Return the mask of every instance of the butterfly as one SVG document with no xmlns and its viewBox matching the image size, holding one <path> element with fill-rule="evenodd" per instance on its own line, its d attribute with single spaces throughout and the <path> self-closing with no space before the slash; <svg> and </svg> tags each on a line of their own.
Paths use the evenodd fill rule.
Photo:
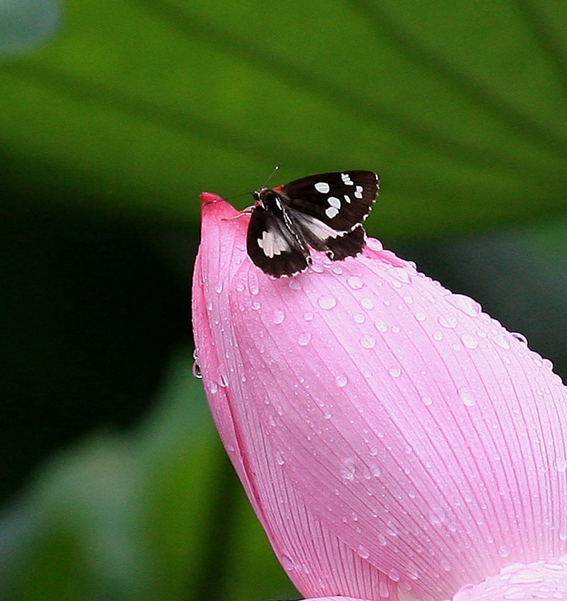
<svg viewBox="0 0 567 601">
<path fill-rule="evenodd" d="M 251 215 L 247 235 L 247 252 L 253 263 L 267 274 L 275 277 L 292 276 L 306 270 L 311 263 L 310 248 L 325 252 L 332 261 L 338 261 L 359 254 L 366 244 L 363 223 L 368 216 L 379 194 L 380 184 L 379 176 L 371 171 L 356 170 L 318 174 L 298 179 L 277 188 L 263 187 L 252 193 L 256 204 L 250 209 Z"/>
</svg>

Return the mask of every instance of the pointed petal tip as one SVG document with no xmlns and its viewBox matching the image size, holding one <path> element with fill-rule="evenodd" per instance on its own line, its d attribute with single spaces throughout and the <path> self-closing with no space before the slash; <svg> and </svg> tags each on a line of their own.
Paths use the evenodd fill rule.
<svg viewBox="0 0 567 601">
<path fill-rule="evenodd" d="M 213 193 L 205 192 L 203 192 L 200 197 L 201 199 L 201 204 L 203 209 L 207 204 L 219 202 L 223 200 L 221 197 Z"/>
</svg>

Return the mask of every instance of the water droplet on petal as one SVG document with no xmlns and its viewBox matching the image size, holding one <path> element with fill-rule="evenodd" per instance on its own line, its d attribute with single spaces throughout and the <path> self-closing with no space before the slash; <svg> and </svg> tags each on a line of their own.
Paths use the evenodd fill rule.
<svg viewBox="0 0 567 601">
<path fill-rule="evenodd" d="M 374 323 L 375 328 L 378 330 L 378 331 L 383 333 L 387 331 L 387 325 L 382 321 L 379 320 Z"/>
<path fill-rule="evenodd" d="M 318 262 L 313 262 L 311 266 L 311 270 L 314 272 L 319 273 L 323 273 L 325 270 L 325 268 L 323 264 Z"/>
<path fill-rule="evenodd" d="M 412 282 L 409 274 L 407 270 L 403 268 L 399 267 L 393 267 L 386 272 L 391 275 L 400 282 L 408 284 Z"/>
<path fill-rule="evenodd" d="M 458 322 L 456 318 L 453 314 L 444 314 L 446 315 L 441 315 L 437 320 L 440 325 L 446 328 L 455 328 L 458 324 Z"/>
<path fill-rule="evenodd" d="M 216 286 L 215 289 L 216 293 L 219 294 L 222 292 L 223 288 L 223 282 L 221 281 L 219 281 Z"/>
<path fill-rule="evenodd" d="M 460 398 L 464 405 L 470 407 L 474 406 L 476 402 L 474 396 L 473 396 L 471 391 L 467 388 L 462 388 L 459 392 L 459 394 Z"/>
<path fill-rule="evenodd" d="M 464 313 L 470 316 L 475 317 L 481 313 L 482 309 L 479 303 L 471 298 L 465 295 L 457 294 L 450 294 L 445 297 L 447 301 L 455 307 L 460 310 Z"/>
<path fill-rule="evenodd" d="M 281 324 L 285 319 L 285 313 L 283 310 L 279 309 L 275 309 L 273 313 L 273 320 L 274 324 Z"/>
<path fill-rule="evenodd" d="M 304 317 L 305 321 L 309 321 L 313 320 L 314 316 L 313 313 L 309 312 L 306 312 L 304 315 Z"/>
<path fill-rule="evenodd" d="M 355 276 L 351 276 L 347 281 L 348 285 L 354 290 L 362 288 L 364 284 L 362 280 L 359 277 Z"/>
<path fill-rule="evenodd" d="M 250 293 L 253 295 L 258 295 L 260 291 L 259 286 L 256 284 L 250 284 L 249 289 Z"/>
<path fill-rule="evenodd" d="M 553 365 L 552 361 L 546 358 L 544 358 L 543 361 L 543 366 L 550 371 L 553 370 Z"/>
<path fill-rule="evenodd" d="M 422 399 L 422 403 L 423 401 L 424 405 L 428 406 L 432 405 L 433 401 L 431 397 L 427 396 L 423 396 Z"/>
<path fill-rule="evenodd" d="M 567 460 L 565 457 L 559 456 L 555 458 L 555 469 L 559 472 L 564 474 L 567 470 Z"/>
<path fill-rule="evenodd" d="M 367 335 L 365 335 L 361 337 L 360 342 L 363 348 L 370 349 L 371 349 L 375 346 L 376 342 L 375 338 L 372 338 L 374 337 Z"/>
<path fill-rule="evenodd" d="M 461 337 L 463 344 L 466 348 L 473 349 L 477 348 L 479 343 L 478 342 L 477 338 L 471 334 L 463 334 Z"/>
<path fill-rule="evenodd" d="M 367 247 L 371 250 L 377 251 L 379 252 L 383 250 L 383 247 L 382 243 L 378 240 L 370 237 L 366 239 Z"/>
<path fill-rule="evenodd" d="M 498 550 L 499 555 L 504 558 L 509 556 L 510 554 L 510 550 L 509 548 L 505 546 L 501 546 Z"/>
<path fill-rule="evenodd" d="M 369 550 L 365 547 L 361 545 L 360 545 L 357 550 L 357 554 L 363 559 L 368 559 L 370 555 L 370 554 Z"/>
<path fill-rule="evenodd" d="M 208 386 L 208 389 L 211 394 L 215 394 L 218 390 L 218 386 L 216 382 L 212 381 L 211 381 Z"/>
<path fill-rule="evenodd" d="M 298 344 L 303 347 L 308 345 L 312 338 L 311 333 L 307 332 L 301 333 L 298 339 Z"/>
<path fill-rule="evenodd" d="M 394 378 L 398 378 L 401 374 L 402 373 L 401 368 L 397 367 L 394 367 L 389 369 L 389 374 Z"/>
<path fill-rule="evenodd" d="M 219 380 L 219 386 L 222 388 L 227 388 L 229 384 L 228 385 L 228 381 L 225 375 L 223 374 L 221 374 Z"/>
<path fill-rule="evenodd" d="M 497 345 L 506 350 L 510 349 L 510 345 L 508 339 L 504 335 L 500 334 L 499 334 L 495 336 L 494 335 L 493 340 Z"/>
<path fill-rule="evenodd" d="M 346 386 L 348 382 L 348 378 L 344 375 L 339 375 L 335 377 L 335 384 L 339 387 L 341 388 Z"/>
<path fill-rule="evenodd" d="M 527 346 L 528 346 L 528 341 L 526 337 L 522 334 L 517 332 L 512 332 L 511 334 L 512 336 L 523 344 Z"/>
<path fill-rule="evenodd" d="M 356 469 L 355 463 L 352 459 L 348 459 L 343 462 L 340 468 L 340 473 L 342 478 L 346 480 L 353 480 L 355 475 Z"/>
<path fill-rule="evenodd" d="M 422 322 L 426 320 L 426 314 L 422 312 L 418 312 L 414 315 L 417 320 Z"/>
<path fill-rule="evenodd" d="M 366 318 L 364 314 L 359 313 L 355 313 L 353 316 L 354 321 L 359 324 L 361 324 L 365 322 Z"/>
<path fill-rule="evenodd" d="M 362 298 L 364 299 L 361 299 L 360 303 L 362 307 L 368 310 L 372 310 L 374 308 L 374 304 L 371 299 L 367 298 Z"/>
<path fill-rule="evenodd" d="M 337 275 L 341 275 L 343 272 L 343 268 L 338 265 L 334 265 L 332 269 L 332 272 Z"/>
<path fill-rule="evenodd" d="M 335 297 L 330 295 L 324 295 L 318 298 L 318 304 L 322 309 L 327 310 L 331 309 L 335 307 L 337 303 L 337 301 Z"/>
<path fill-rule="evenodd" d="M 292 277 L 289 282 L 289 288 L 296 291 L 301 290 L 301 285 L 298 279 L 294 277 Z"/>
<path fill-rule="evenodd" d="M 281 466 L 285 464 L 285 460 L 281 453 L 277 451 L 276 456 L 276 463 Z"/>
<path fill-rule="evenodd" d="M 203 375 L 200 367 L 196 361 L 194 361 L 192 367 L 192 373 L 194 377 L 198 379 L 202 379 Z"/>
</svg>

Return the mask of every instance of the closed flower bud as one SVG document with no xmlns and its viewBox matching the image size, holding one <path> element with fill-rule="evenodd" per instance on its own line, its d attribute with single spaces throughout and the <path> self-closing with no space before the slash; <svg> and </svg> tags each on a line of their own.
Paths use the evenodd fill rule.
<svg viewBox="0 0 567 601">
<path fill-rule="evenodd" d="M 314 251 L 312 268 L 294 277 L 273 279 L 254 266 L 245 252 L 248 219 L 217 196 L 203 193 L 202 239 L 195 268 L 193 291 L 193 320 L 198 360 L 207 397 L 221 438 L 277 555 L 293 582 L 306 597 L 402 601 L 496 601 L 508 599 L 567 599 L 567 509 L 567 390 L 546 360 L 530 350 L 522 337 L 508 332 L 468 297 L 450 292 L 370 239 L 362 255 L 334 263 Z"/>
</svg>

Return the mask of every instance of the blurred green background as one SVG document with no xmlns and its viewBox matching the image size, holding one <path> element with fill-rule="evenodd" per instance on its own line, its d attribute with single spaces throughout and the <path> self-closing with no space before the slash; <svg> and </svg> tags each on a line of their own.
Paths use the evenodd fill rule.
<svg viewBox="0 0 567 601">
<path fill-rule="evenodd" d="M 255 0 L 78 0 L 61 4 L 53 0 L 0 0 L 0 241 L 1 429 L 0 598 L 11 601 L 60 600 L 258 601 L 298 596 L 275 560 L 217 440 L 199 382 L 191 376 L 190 281 L 199 236 L 199 192 L 206 190 L 230 196 L 261 186 L 276 163 L 284 163 L 273 185 L 313 173 L 341 169 L 371 169 L 380 172 L 383 192 L 367 225 L 369 232 L 453 290 L 473 296 L 509 329 L 524 332 L 533 348 L 553 361 L 559 375 L 567 376 L 567 4 L 561 0 L 471 0 L 463 4 L 447 0 L 374 0 L 262 2 Z M 251 199 L 236 200 L 242 209 Z"/>
</svg>

